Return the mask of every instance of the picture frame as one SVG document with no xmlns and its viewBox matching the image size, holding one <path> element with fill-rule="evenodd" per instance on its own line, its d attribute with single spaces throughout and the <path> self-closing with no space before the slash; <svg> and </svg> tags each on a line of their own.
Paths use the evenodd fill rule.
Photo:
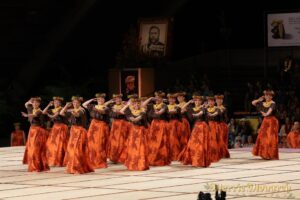
<svg viewBox="0 0 300 200">
<path fill-rule="evenodd" d="M 170 29 L 171 25 L 170 20 L 171 19 L 165 18 L 161 19 L 140 19 L 138 23 L 139 31 L 139 49 L 141 54 L 151 57 L 165 57 L 169 55 L 170 43 Z"/>
</svg>

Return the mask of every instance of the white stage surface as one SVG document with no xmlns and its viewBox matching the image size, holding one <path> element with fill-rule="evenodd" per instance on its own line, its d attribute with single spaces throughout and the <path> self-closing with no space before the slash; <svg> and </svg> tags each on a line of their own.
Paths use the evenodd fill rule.
<svg viewBox="0 0 300 200">
<path fill-rule="evenodd" d="M 214 163 L 208 168 L 197 168 L 189 166 L 184 166 L 174 161 L 172 165 L 163 167 L 153 167 L 147 171 L 128 171 L 123 165 L 109 164 L 109 167 L 105 169 L 100 169 L 93 173 L 81 175 L 71 175 L 64 172 L 65 168 L 51 168 L 51 171 L 40 173 L 31 173 L 27 172 L 27 165 L 22 165 L 21 162 L 23 155 L 24 147 L 9 147 L 7 148 L 0 148 L 0 199 L 9 200 L 44 200 L 49 199 L 53 200 L 64 199 L 97 200 L 126 200 L 142 199 L 153 200 L 196 200 L 197 196 L 200 191 L 211 193 L 214 200 L 214 189 L 216 184 L 220 187 L 227 191 L 227 199 L 257 200 L 284 199 L 300 199 L 300 150 L 280 149 L 280 160 L 268 161 L 252 156 L 249 148 L 230 150 L 231 155 L 231 159 L 222 159 L 219 163 Z"/>
</svg>

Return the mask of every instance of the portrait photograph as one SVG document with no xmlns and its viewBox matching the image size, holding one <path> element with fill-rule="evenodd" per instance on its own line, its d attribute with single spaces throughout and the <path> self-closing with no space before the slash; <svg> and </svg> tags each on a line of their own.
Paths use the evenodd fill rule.
<svg viewBox="0 0 300 200">
<path fill-rule="evenodd" d="M 122 69 L 121 72 L 121 78 L 120 82 L 121 86 L 121 92 L 123 95 L 124 100 L 127 100 L 129 95 L 136 94 L 140 95 L 139 94 L 139 72 L 138 68 L 128 68 L 126 69 Z"/>
<path fill-rule="evenodd" d="M 139 31 L 139 39 L 140 49 L 141 53 L 152 57 L 161 57 L 165 56 L 167 52 L 168 40 L 168 35 L 169 23 L 167 19 L 163 19 L 165 20 L 140 20 L 139 25 L 140 30 Z"/>
</svg>

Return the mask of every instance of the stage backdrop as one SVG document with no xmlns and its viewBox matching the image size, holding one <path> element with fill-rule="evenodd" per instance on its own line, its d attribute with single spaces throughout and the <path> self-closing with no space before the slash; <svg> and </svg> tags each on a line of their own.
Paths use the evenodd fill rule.
<svg viewBox="0 0 300 200">
<path fill-rule="evenodd" d="M 267 28 L 268 46 L 270 47 L 291 46 L 300 46 L 300 15 L 299 11 L 294 13 L 271 13 L 267 14 Z"/>
<path fill-rule="evenodd" d="M 151 68 L 125 68 L 121 69 L 110 69 L 109 72 L 109 97 L 110 97 L 115 93 L 122 93 L 125 100 L 127 94 L 136 93 L 141 97 L 148 96 L 152 96 L 154 91 L 154 70 Z"/>
</svg>

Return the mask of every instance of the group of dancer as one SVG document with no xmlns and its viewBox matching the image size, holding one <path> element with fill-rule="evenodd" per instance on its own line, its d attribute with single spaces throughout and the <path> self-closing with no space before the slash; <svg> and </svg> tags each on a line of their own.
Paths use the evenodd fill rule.
<svg viewBox="0 0 300 200">
<path fill-rule="evenodd" d="M 28 164 L 28 171 L 49 171 L 49 166 L 66 167 L 66 173 L 79 174 L 92 172 L 96 169 L 107 168 L 107 159 L 114 163 L 122 163 L 130 170 L 148 170 L 150 166 L 161 166 L 170 165 L 172 161 L 179 161 L 183 164 L 198 167 L 207 167 L 223 158 L 229 158 L 228 143 L 227 111 L 223 103 L 223 95 L 204 97 L 195 92 L 191 100 L 186 101 L 184 92 L 166 94 L 159 90 L 154 97 L 146 98 L 140 98 L 134 94 L 129 96 L 129 101 L 122 101 L 122 94 L 114 94 L 112 100 L 106 101 L 106 93 L 97 93 L 94 98 L 84 102 L 82 97 L 72 96 L 72 102 L 68 102 L 63 106 L 64 99 L 56 96 L 43 110 L 40 108 L 41 98 L 34 97 L 24 104 L 28 113 L 22 112 L 23 116 L 28 118 L 31 124 L 23 160 L 23 164 Z M 274 116 L 275 104 L 272 100 L 274 93 L 266 90 L 264 96 L 252 102 L 262 114 L 264 118 L 256 144 L 253 150 L 253 155 L 258 155 L 265 159 L 278 159 L 278 121 Z M 54 125 L 48 132 L 44 127 L 47 120 L 51 120 Z M 87 113 L 91 119 L 88 129 L 84 128 L 87 123 Z"/>
</svg>

